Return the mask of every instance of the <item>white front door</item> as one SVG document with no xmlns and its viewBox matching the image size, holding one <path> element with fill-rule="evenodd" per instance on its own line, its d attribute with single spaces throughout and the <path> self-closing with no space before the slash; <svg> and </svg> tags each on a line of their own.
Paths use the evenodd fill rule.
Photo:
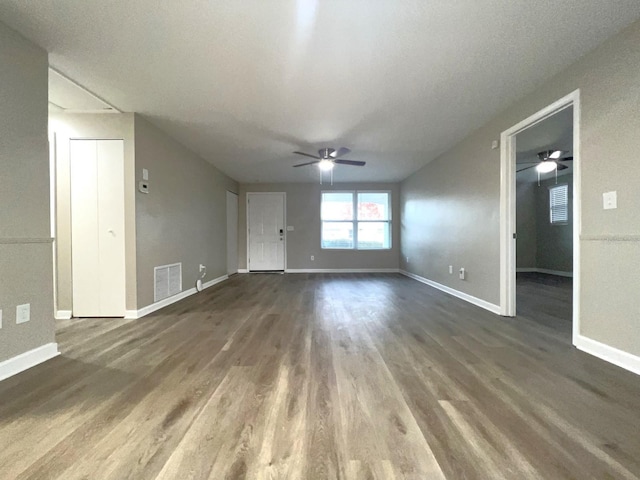
<svg viewBox="0 0 640 480">
<path fill-rule="evenodd" d="M 238 236 L 238 195 L 227 190 L 226 196 L 227 200 L 227 274 L 230 275 L 237 273 L 238 269 L 238 250 L 237 246 Z"/>
<path fill-rule="evenodd" d="M 248 223 L 248 270 L 253 271 L 284 271 L 285 267 L 285 226 L 284 222 L 285 202 L 285 193 L 247 193 Z"/>
<path fill-rule="evenodd" d="M 70 140 L 72 256 L 72 301 L 73 315 L 79 317 L 123 317 L 125 313 L 125 253 L 124 230 L 124 149 L 122 140 Z"/>
</svg>

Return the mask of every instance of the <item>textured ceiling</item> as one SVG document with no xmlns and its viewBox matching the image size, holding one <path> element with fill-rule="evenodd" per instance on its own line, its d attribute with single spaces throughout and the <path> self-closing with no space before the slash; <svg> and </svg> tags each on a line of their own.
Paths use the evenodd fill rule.
<svg viewBox="0 0 640 480">
<path fill-rule="evenodd" d="M 121 110 L 138 112 L 238 181 L 316 181 L 316 167 L 290 168 L 304 158 L 291 154 L 295 149 L 313 153 L 323 146 L 347 146 L 353 151 L 347 158 L 367 161 L 367 167 L 336 167 L 335 181 L 398 181 L 408 176 L 508 105 L 640 16 L 639 0 L 413 0 L 395 1 L 348 0 L 196 1 L 120 0 L 100 1 L 74 0 L 48 1 L 0 0 L 0 19 L 49 51 L 51 65 Z"/>
</svg>

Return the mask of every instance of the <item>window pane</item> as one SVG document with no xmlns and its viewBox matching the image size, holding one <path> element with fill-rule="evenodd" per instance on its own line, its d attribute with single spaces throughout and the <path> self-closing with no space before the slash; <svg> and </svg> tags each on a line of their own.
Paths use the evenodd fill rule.
<svg viewBox="0 0 640 480">
<path fill-rule="evenodd" d="M 365 222 L 363 223 L 358 223 L 358 249 L 385 249 L 390 248 L 390 222 Z"/>
<path fill-rule="evenodd" d="M 326 249 L 335 248 L 339 249 L 343 248 L 350 249 L 354 248 L 353 233 L 353 222 L 322 222 L 322 235 L 321 246 Z"/>
<path fill-rule="evenodd" d="M 353 193 L 322 193 L 321 216 L 322 220 L 353 220 L 354 213 L 353 210 Z"/>
<path fill-rule="evenodd" d="M 358 220 L 390 220 L 389 203 L 389 194 L 385 192 L 372 192 L 368 193 L 358 193 Z"/>
</svg>

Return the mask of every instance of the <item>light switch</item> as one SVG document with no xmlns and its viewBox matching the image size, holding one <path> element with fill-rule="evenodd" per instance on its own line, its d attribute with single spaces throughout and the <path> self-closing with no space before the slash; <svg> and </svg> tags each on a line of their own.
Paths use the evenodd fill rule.
<svg viewBox="0 0 640 480">
<path fill-rule="evenodd" d="M 148 169 L 143 168 L 142 171 L 142 179 L 145 180 L 149 180 L 149 173 Z"/>
<path fill-rule="evenodd" d="M 603 193 L 603 209 L 607 210 L 608 209 L 616 209 L 617 207 L 617 191 L 610 191 L 612 192 L 607 192 Z"/>
<path fill-rule="evenodd" d="M 286 229 L 288 231 L 294 231 L 294 226 L 287 226 Z"/>
</svg>

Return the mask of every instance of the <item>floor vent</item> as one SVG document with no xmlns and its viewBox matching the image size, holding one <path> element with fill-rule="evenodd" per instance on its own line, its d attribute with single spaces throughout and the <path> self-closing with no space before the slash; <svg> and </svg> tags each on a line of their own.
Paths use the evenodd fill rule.
<svg viewBox="0 0 640 480">
<path fill-rule="evenodd" d="M 170 264 L 172 265 L 159 266 L 154 268 L 154 303 L 177 294 L 181 292 L 182 286 L 182 263 Z"/>
</svg>

